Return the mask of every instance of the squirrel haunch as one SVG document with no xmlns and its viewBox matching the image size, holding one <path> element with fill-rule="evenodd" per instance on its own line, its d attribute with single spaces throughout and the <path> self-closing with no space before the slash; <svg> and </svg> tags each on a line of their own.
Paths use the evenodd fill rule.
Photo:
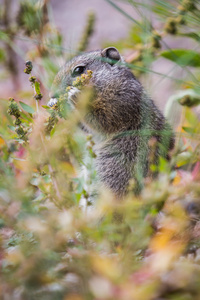
<svg viewBox="0 0 200 300">
<path fill-rule="evenodd" d="M 74 80 L 82 74 L 87 74 L 88 69 L 92 71 L 92 75 L 90 83 L 94 89 L 94 96 L 82 121 L 83 125 L 95 136 L 101 137 L 99 144 L 96 150 L 97 155 L 96 162 L 97 171 L 100 181 L 113 192 L 119 198 L 123 196 L 126 192 L 131 178 L 135 179 L 135 193 L 139 192 L 142 186 L 143 178 L 148 175 L 149 163 L 149 158 L 151 150 L 149 142 L 152 137 L 157 141 L 154 163 L 157 163 L 159 156 L 167 158 L 169 150 L 173 149 L 174 141 L 173 134 L 171 128 L 162 114 L 151 99 L 146 93 L 143 87 L 125 64 L 117 49 L 113 47 L 85 53 L 74 58 L 64 66 L 61 69 L 56 76 L 53 85 L 53 90 L 57 92 L 52 95 L 53 101 L 60 95 L 66 93 L 66 88 L 73 85 Z"/>
</svg>

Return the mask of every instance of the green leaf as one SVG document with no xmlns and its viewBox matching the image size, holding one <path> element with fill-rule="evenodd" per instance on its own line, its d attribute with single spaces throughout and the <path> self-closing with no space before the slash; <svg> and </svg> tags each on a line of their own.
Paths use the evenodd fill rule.
<svg viewBox="0 0 200 300">
<path fill-rule="evenodd" d="M 189 127 L 187 127 L 183 126 L 182 129 L 186 132 L 192 134 L 195 132 L 195 128 Z"/>
<path fill-rule="evenodd" d="M 192 159 L 192 154 L 189 152 L 184 152 L 180 153 L 179 155 L 177 155 L 176 159 L 176 163 L 178 167 L 180 167 L 189 163 L 191 163 Z"/>
<path fill-rule="evenodd" d="M 20 105 L 23 109 L 24 110 L 29 113 L 31 114 L 35 113 L 34 109 L 30 106 L 25 103 L 20 101 L 20 103 L 19 101 Z"/>
<path fill-rule="evenodd" d="M 43 178 L 46 184 L 47 183 L 48 184 L 52 182 L 51 176 L 49 175 L 44 175 Z"/>
<path fill-rule="evenodd" d="M 169 11 L 163 7 L 159 5 L 154 5 L 152 9 L 153 12 L 163 17 L 169 17 Z"/>
<path fill-rule="evenodd" d="M 21 114 L 22 121 L 28 122 L 28 123 L 32 122 L 32 116 L 31 118 L 30 114 L 27 114 L 23 112 L 19 113 Z"/>
<path fill-rule="evenodd" d="M 40 84 L 37 80 L 35 83 L 35 92 L 38 94 L 42 93 L 40 91 Z"/>
<path fill-rule="evenodd" d="M 199 122 L 198 118 L 194 112 L 189 108 L 186 107 L 185 110 L 185 118 L 190 125 L 191 127 L 196 128 Z"/>
<path fill-rule="evenodd" d="M 8 127 L 11 131 L 15 131 L 15 127 L 10 125 L 7 125 Z"/>
<path fill-rule="evenodd" d="M 185 66 L 200 67 L 200 53 L 197 52 L 192 50 L 180 49 L 171 49 L 173 50 L 169 50 L 161 52 L 160 55 L 167 59 L 168 59 L 176 63 L 181 66 Z"/>
<path fill-rule="evenodd" d="M 56 130 L 56 126 L 53 126 L 55 127 L 51 130 L 50 135 L 50 137 L 54 137 L 53 136 Z"/>
<path fill-rule="evenodd" d="M 168 162 L 165 158 L 161 157 L 159 159 L 159 171 L 163 173 L 165 173 L 169 172 L 169 163 Z"/>
<path fill-rule="evenodd" d="M 195 32 L 191 32 L 187 33 L 179 33 L 179 37 L 180 36 L 191 38 L 199 42 L 200 42 L 200 35 L 199 35 Z"/>
<path fill-rule="evenodd" d="M 9 35 L 3 31 L 1 29 L 0 31 L 0 40 L 6 41 L 6 43 L 9 39 Z"/>
<path fill-rule="evenodd" d="M 4 49 L 0 49 L 0 61 L 3 61 L 5 58 L 5 50 Z"/>
<path fill-rule="evenodd" d="M 110 0 L 105 0 L 118 11 L 122 14 L 128 19 L 135 23 L 136 24 L 141 27 L 142 26 L 139 22 L 126 12 L 122 9 L 117 4 Z"/>
<path fill-rule="evenodd" d="M 139 43 L 142 43 L 142 31 L 141 27 L 134 25 L 131 29 L 129 33 L 130 39 L 131 40 L 130 43 L 131 45 Z"/>
</svg>

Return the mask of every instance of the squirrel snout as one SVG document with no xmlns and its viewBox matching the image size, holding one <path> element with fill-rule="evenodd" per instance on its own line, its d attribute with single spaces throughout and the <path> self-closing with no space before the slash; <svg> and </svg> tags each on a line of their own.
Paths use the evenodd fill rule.
<svg viewBox="0 0 200 300">
<path fill-rule="evenodd" d="M 77 95 L 80 91 L 78 88 L 72 86 L 68 91 L 68 99 L 73 102 L 74 102 Z M 48 103 L 47 102 L 47 106 L 51 107 L 55 105 L 58 102 L 57 95 L 56 95 L 52 93 L 50 93 L 49 96 L 50 99 Z"/>
</svg>

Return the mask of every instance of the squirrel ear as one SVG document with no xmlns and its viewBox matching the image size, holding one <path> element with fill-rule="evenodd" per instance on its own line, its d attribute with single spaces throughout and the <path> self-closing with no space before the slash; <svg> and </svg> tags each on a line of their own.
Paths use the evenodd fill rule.
<svg viewBox="0 0 200 300">
<path fill-rule="evenodd" d="M 121 57 L 118 51 L 115 47 L 110 47 L 103 49 L 101 52 L 101 56 L 109 59 L 110 60 L 111 60 L 110 64 L 112 65 L 121 59 Z"/>
</svg>

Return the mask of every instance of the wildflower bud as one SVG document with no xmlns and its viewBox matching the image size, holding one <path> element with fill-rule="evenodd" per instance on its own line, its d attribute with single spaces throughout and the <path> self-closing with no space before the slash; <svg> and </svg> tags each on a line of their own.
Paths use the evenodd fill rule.
<svg viewBox="0 0 200 300">
<path fill-rule="evenodd" d="M 80 88 L 84 86 L 85 85 L 87 85 L 92 77 L 92 73 L 94 73 L 90 70 L 87 70 L 87 74 L 81 74 L 81 76 L 78 76 L 74 82 L 73 81 L 73 86 L 76 87 Z"/>
<path fill-rule="evenodd" d="M 192 11 L 196 9 L 196 7 L 194 3 L 196 2 L 193 0 L 183 0 L 182 5 L 185 9 L 187 11 Z"/>
<path fill-rule="evenodd" d="M 57 112 L 53 111 L 52 110 L 51 115 L 48 119 L 47 122 L 45 129 L 45 133 L 48 135 L 50 134 L 52 129 L 53 129 L 55 125 L 58 121 L 58 118 L 56 117 L 56 113 Z"/>
<path fill-rule="evenodd" d="M 85 198 L 86 199 L 90 198 L 89 197 L 89 196 L 88 192 L 84 189 L 83 191 L 83 195 Z"/>
<path fill-rule="evenodd" d="M 177 7 L 179 14 L 184 15 L 186 14 L 186 12 L 185 8 L 181 5 L 180 5 Z"/>
<path fill-rule="evenodd" d="M 21 124 L 21 120 L 18 118 L 16 118 L 15 122 L 14 120 L 14 125 L 17 126 L 19 126 Z"/>
<path fill-rule="evenodd" d="M 185 16 L 179 15 L 176 19 L 177 24 L 185 25 L 186 23 L 186 21 L 184 17 Z"/>
<path fill-rule="evenodd" d="M 29 81 L 32 83 L 30 84 L 34 84 L 36 81 L 36 77 L 35 76 L 31 76 L 29 79 Z"/>
<path fill-rule="evenodd" d="M 175 19 L 173 18 L 168 18 L 166 23 L 165 26 L 165 30 L 167 33 L 175 35 L 177 32 L 177 23 Z"/>
<path fill-rule="evenodd" d="M 152 47 L 153 47 L 157 49 L 158 49 L 162 46 L 160 44 L 161 37 L 158 33 L 154 32 L 152 38 L 151 36 L 151 41 Z"/>
<path fill-rule="evenodd" d="M 43 96 L 40 92 L 39 94 L 37 94 L 34 96 L 35 100 L 41 100 Z"/>
<path fill-rule="evenodd" d="M 26 134 L 27 133 L 22 126 L 18 126 L 20 127 L 16 128 L 16 130 L 15 130 L 17 134 L 18 134 L 20 138 L 23 138 Z"/>
<path fill-rule="evenodd" d="M 200 100 L 199 99 L 199 98 L 191 96 L 192 95 L 186 95 L 180 99 L 179 102 L 182 106 L 192 107 L 198 105 L 199 105 Z"/>
<path fill-rule="evenodd" d="M 86 26 L 81 39 L 78 49 L 79 52 L 85 51 L 88 45 L 90 36 L 92 35 L 94 31 L 95 19 L 95 15 L 92 11 L 91 13 L 89 13 Z"/>
<path fill-rule="evenodd" d="M 24 69 L 24 73 L 29 74 L 30 74 L 33 68 L 32 62 L 30 61 L 26 61 L 25 66 L 27 67 Z"/>
<path fill-rule="evenodd" d="M 17 104 L 12 97 L 11 99 L 10 97 L 9 102 L 10 100 L 9 108 L 7 112 L 8 112 L 8 114 L 15 116 L 17 118 L 21 117 L 20 116 L 20 111 Z"/>
<path fill-rule="evenodd" d="M 179 103 L 184 106 L 190 106 L 191 102 L 191 97 L 188 95 L 185 96 L 179 100 Z"/>
</svg>

